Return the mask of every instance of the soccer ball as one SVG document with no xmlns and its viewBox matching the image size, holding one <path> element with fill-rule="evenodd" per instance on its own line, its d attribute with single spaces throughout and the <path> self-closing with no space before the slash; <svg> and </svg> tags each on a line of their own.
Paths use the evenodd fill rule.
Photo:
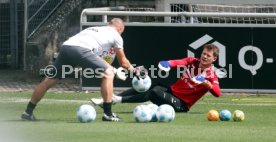
<svg viewBox="0 0 276 142">
<path fill-rule="evenodd" d="M 139 78 L 139 79 L 135 76 L 132 80 L 132 86 L 134 89 L 135 90 L 138 92 L 145 92 L 151 87 L 152 81 L 151 83 L 151 78 L 148 76 L 147 76 L 144 78 Z"/>
<path fill-rule="evenodd" d="M 147 106 L 150 110 L 152 116 L 151 120 L 152 122 L 156 122 L 157 120 L 156 114 L 157 110 L 159 107 L 155 104 L 148 104 Z"/>
<path fill-rule="evenodd" d="M 158 121 L 161 122 L 172 122 L 174 120 L 175 116 L 175 111 L 173 107 L 167 104 L 166 104 L 159 106 L 159 108 L 157 109 L 156 116 Z"/>
<path fill-rule="evenodd" d="M 240 110 L 235 110 L 233 113 L 233 120 L 236 121 L 243 121 L 245 118 L 244 112 Z"/>
<path fill-rule="evenodd" d="M 152 116 L 151 110 L 145 105 L 139 105 L 135 107 L 133 111 L 133 114 L 136 122 L 149 122 L 151 120 Z"/>
<path fill-rule="evenodd" d="M 219 114 L 217 110 L 211 109 L 213 110 L 209 110 L 207 114 L 207 117 L 209 121 L 217 121 L 219 118 Z"/>
<path fill-rule="evenodd" d="M 225 109 L 223 110 L 221 110 L 219 116 L 220 120 L 223 121 L 229 121 L 231 118 L 231 112 L 229 110 Z"/>
<path fill-rule="evenodd" d="M 95 120 L 96 116 L 96 112 L 94 108 L 95 107 L 90 106 L 92 105 L 85 104 L 83 105 L 81 105 L 77 110 L 77 117 L 80 122 L 85 123 L 93 122 Z"/>
</svg>

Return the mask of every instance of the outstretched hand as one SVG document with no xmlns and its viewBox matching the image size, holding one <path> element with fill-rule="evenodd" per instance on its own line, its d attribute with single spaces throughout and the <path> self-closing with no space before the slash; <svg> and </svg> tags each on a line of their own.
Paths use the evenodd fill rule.
<svg viewBox="0 0 276 142">
<path fill-rule="evenodd" d="M 212 89 L 212 85 L 210 81 L 209 83 L 208 79 L 207 81 L 204 76 L 200 75 L 194 77 L 193 76 L 192 81 L 198 84 L 202 84 L 203 85 L 209 89 Z"/>
<path fill-rule="evenodd" d="M 205 77 L 201 75 L 199 75 L 194 77 L 193 76 L 192 81 L 198 84 L 200 84 L 206 81 Z"/>
<path fill-rule="evenodd" d="M 159 69 L 160 69 L 167 72 L 170 70 L 170 63 L 167 61 L 160 61 L 158 65 Z"/>
</svg>

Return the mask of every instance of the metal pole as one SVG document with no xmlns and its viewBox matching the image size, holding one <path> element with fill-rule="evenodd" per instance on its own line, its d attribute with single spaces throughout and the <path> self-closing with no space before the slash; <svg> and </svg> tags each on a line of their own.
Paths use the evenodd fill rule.
<svg viewBox="0 0 276 142">
<path fill-rule="evenodd" d="M 108 22 L 107 15 L 102 15 L 102 22 L 107 23 Z"/>
<path fill-rule="evenodd" d="M 23 70 L 25 71 L 27 70 L 26 59 L 26 48 L 27 40 L 28 24 L 28 10 L 27 12 L 28 8 L 28 0 L 24 0 L 24 24 L 23 39 Z"/>
<path fill-rule="evenodd" d="M 17 1 L 15 0 L 11 0 L 10 3 L 10 28 L 11 26 L 10 31 L 10 46 L 12 62 L 12 66 L 13 68 L 17 68 L 18 66 L 18 31 L 17 8 Z"/>
</svg>

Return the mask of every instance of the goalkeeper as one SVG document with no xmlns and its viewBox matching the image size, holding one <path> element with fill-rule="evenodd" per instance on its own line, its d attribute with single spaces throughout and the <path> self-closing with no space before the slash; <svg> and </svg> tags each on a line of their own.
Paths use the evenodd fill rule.
<svg viewBox="0 0 276 142">
<path fill-rule="evenodd" d="M 219 97 L 221 93 L 217 75 L 215 73 L 212 67 L 212 63 L 216 60 L 218 56 L 219 50 L 215 45 L 211 44 L 205 44 L 200 58 L 189 57 L 178 60 L 160 61 L 158 66 L 161 70 L 168 71 L 172 68 L 179 67 L 185 67 L 185 71 L 179 79 L 173 84 L 168 87 L 159 84 L 155 85 L 152 85 L 148 91 L 141 93 L 136 92 L 134 89 L 130 89 L 123 92 L 117 95 L 113 95 L 113 103 L 136 103 L 150 101 L 157 105 L 168 104 L 174 108 L 176 112 L 185 112 L 189 111 L 192 106 L 204 95 L 209 91 L 214 97 Z M 100 99 L 92 98 L 91 100 L 93 104 L 97 105 L 101 105 L 103 101 Z"/>
<path fill-rule="evenodd" d="M 104 121 L 120 121 L 120 119 L 114 112 L 113 114 L 111 109 L 112 105 L 113 85 L 114 74 L 115 75 L 122 80 L 126 79 L 125 75 L 122 70 L 118 70 L 114 68 L 110 65 L 113 61 L 116 55 L 121 66 L 130 70 L 134 70 L 132 65 L 126 57 L 123 48 L 123 40 L 121 35 L 125 28 L 123 20 L 119 18 L 113 18 L 107 26 L 95 27 L 91 27 L 84 30 L 64 42 L 60 50 L 59 56 L 57 58 L 53 66 L 56 68 L 51 68 L 51 71 L 45 80 L 40 83 L 35 89 L 25 111 L 22 113 L 21 118 L 24 120 L 35 120 L 33 112 L 37 104 L 43 97 L 48 89 L 50 88 L 58 82 L 59 78 L 62 78 L 64 74 L 62 71 L 64 65 L 79 66 L 83 69 L 93 69 L 101 78 L 101 94 L 104 101 L 103 102 L 104 113 L 102 119 Z M 48 76 L 53 75 L 55 76 Z"/>
</svg>

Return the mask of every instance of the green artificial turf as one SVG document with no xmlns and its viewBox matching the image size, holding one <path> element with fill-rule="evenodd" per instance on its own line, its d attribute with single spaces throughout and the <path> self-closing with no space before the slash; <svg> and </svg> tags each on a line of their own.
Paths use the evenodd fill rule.
<svg viewBox="0 0 276 142">
<path fill-rule="evenodd" d="M 24 110 L 31 95 L 29 92 L 18 92 L 14 93 L 0 93 L 0 141 L 11 142 L 75 142 L 106 142 L 110 141 L 115 142 L 158 142 L 163 141 L 178 142 L 191 142 L 195 141 L 212 142 L 216 141 L 231 142 L 248 142 L 275 141 L 276 123 L 276 96 L 264 96 L 260 95 L 256 96 L 240 95 L 231 96 L 223 95 L 217 98 L 207 95 L 197 102 L 188 113 L 177 113 L 174 121 L 170 123 L 151 122 L 147 123 L 136 123 L 133 116 L 132 109 L 139 104 L 117 104 L 113 106 L 113 111 L 123 119 L 123 122 L 103 122 L 101 119 L 103 111 L 100 107 L 94 106 L 97 112 L 97 116 L 95 121 L 91 123 L 81 123 L 77 120 L 76 113 L 77 108 L 82 104 L 89 104 L 90 97 L 98 97 L 99 93 L 48 93 L 38 105 L 34 112 L 38 120 L 35 122 L 21 121 L 20 116 Z M 219 111 L 226 108 L 232 112 L 237 109 L 242 110 L 245 114 L 245 119 L 243 122 L 225 121 L 217 121 L 211 122 L 207 120 L 207 112 L 211 109 L 215 109 Z"/>
</svg>

